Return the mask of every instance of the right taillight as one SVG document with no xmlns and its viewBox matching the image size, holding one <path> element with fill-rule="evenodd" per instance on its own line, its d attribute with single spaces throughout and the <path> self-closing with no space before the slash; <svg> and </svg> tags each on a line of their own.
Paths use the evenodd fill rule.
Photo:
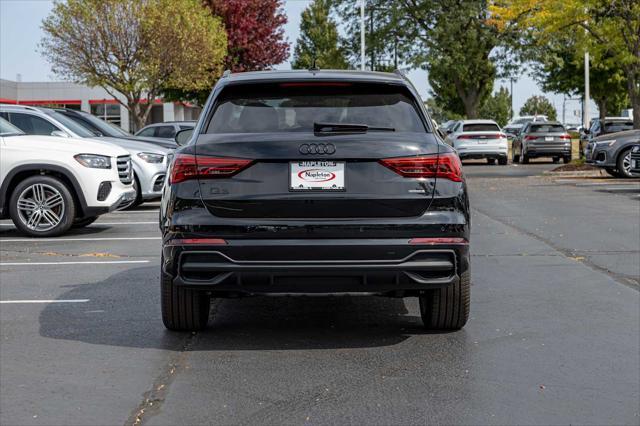
<svg viewBox="0 0 640 426">
<path fill-rule="evenodd" d="M 229 158 L 221 157 L 211 157 L 197 156 L 189 154 L 177 154 L 171 169 L 169 180 L 170 183 L 178 183 L 186 180 L 202 178 L 202 179 L 217 178 L 223 178 L 232 176 L 250 165 L 254 161 L 246 159 Z"/>
<path fill-rule="evenodd" d="M 463 181 L 462 168 L 460 160 L 455 153 L 444 153 L 437 155 L 411 157 L 391 158 L 380 160 L 381 164 L 404 177 L 415 178 L 442 178 L 457 182 Z"/>
</svg>

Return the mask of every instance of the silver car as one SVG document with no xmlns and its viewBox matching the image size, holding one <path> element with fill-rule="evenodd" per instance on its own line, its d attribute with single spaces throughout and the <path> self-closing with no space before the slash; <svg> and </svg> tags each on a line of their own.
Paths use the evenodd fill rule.
<svg viewBox="0 0 640 426">
<path fill-rule="evenodd" d="M 145 201 L 160 198 L 167 170 L 169 149 L 148 143 L 118 138 L 104 137 L 96 138 L 93 132 L 53 109 L 26 106 L 6 105 L 0 105 L 0 116 L 4 118 L 23 131 L 28 134 L 45 135 L 68 137 L 91 138 L 95 141 L 117 145 L 130 152 L 134 173 L 134 186 L 136 190 L 136 199 L 132 206 L 136 206 Z"/>
</svg>

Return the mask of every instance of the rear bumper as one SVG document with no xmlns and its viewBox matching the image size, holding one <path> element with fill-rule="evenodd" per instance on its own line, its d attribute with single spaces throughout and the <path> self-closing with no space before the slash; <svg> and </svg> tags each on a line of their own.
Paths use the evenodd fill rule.
<svg viewBox="0 0 640 426">
<path fill-rule="evenodd" d="M 526 154 L 530 157 L 560 156 L 571 156 L 571 145 L 549 146 L 536 146 L 531 144 L 526 146 Z"/>
<path fill-rule="evenodd" d="M 226 245 L 206 246 L 196 246 L 175 245 L 169 240 L 163 247 L 163 271 L 174 277 L 174 283 L 179 286 L 205 290 L 221 296 L 239 294 L 304 293 L 393 293 L 404 296 L 418 294 L 423 290 L 447 286 L 457 282 L 461 273 L 468 269 L 469 259 L 468 244 L 439 244 L 411 245 L 407 239 L 382 239 L 380 240 L 245 240 L 227 241 Z"/>
</svg>

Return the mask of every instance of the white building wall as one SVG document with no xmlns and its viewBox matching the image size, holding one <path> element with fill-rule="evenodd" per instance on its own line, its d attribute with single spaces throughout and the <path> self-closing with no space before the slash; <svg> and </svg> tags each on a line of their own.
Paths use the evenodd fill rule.
<svg viewBox="0 0 640 426">
<path fill-rule="evenodd" d="M 99 87 L 90 87 L 70 82 L 18 82 L 0 79 L 0 99 L 9 102 L 22 102 L 35 101 L 57 103 L 61 101 L 75 101 L 75 105 L 80 100 L 80 109 L 87 112 L 91 112 L 91 105 L 103 101 L 107 103 L 112 103 L 114 98 L 105 90 Z M 193 120 L 198 118 L 200 108 L 190 106 L 186 107 L 178 103 L 164 103 L 160 110 L 158 105 L 150 117 L 150 122 Z M 120 126 L 129 132 L 131 122 L 128 110 L 120 104 Z M 125 101 L 124 96 L 117 94 L 118 99 Z"/>
</svg>

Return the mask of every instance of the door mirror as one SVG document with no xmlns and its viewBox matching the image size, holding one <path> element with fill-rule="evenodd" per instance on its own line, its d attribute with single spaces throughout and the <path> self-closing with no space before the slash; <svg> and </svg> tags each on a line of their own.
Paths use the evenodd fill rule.
<svg viewBox="0 0 640 426">
<path fill-rule="evenodd" d="M 185 129 L 179 130 L 176 134 L 174 138 L 175 142 L 180 146 L 186 145 L 189 141 L 194 133 L 194 128 L 189 128 L 191 129 Z"/>
<path fill-rule="evenodd" d="M 65 132 L 58 130 L 53 130 L 50 135 L 52 136 L 61 137 L 68 137 L 68 136 Z"/>
<path fill-rule="evenodd" d="M 446 134 L 451 134 L 453 133 L 453 129 L 449 128 L 446 130 Z"/>
</svg>

